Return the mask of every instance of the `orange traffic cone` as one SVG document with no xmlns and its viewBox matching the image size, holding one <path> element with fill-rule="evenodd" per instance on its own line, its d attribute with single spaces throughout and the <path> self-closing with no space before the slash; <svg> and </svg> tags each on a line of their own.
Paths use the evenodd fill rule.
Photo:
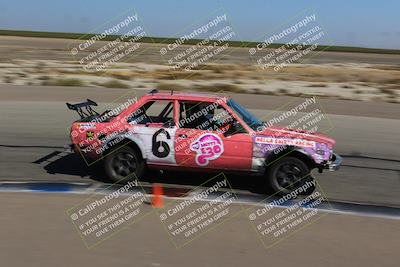
<svg viewBox="0 0 400 267">
<path fill-rule="evenodd" d="M 152 206 L 156 208 L 162 208 L 164 204 L 163 201 L 163 190 L 161 185 L 157 184 L 153 184 L 153 187 Z"/>
</svg>

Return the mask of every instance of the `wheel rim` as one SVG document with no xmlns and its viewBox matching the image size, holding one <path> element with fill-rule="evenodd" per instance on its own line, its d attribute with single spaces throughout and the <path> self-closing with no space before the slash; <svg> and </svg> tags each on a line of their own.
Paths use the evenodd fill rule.
<svg viewBox="0 0 400 267">
<path fill-rule="evenodd" d="M 302 172 L 301 168 L 297 165 L 292 163 L 286 163 L 284 164 L 278 168 L 276 175 L 278 185 L 282 188 L 286 189 L 291 190 L 295 189 L 299 181 L 301 180 L 302 176 Z"/>
<path fill-rule="evenodd" d="M 137 160 L 135 156 L 130 153 L 126 152 L 120 152 L 115 155 L 115 156 L 112 161 L 112 167 L 116 174 L 124 177 L 136 171 L 137 165 Z"/>
</svg>

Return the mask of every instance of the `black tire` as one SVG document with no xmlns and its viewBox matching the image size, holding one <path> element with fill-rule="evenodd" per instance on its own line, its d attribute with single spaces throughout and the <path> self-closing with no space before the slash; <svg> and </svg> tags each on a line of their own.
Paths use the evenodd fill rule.
<svg viewBox="0 0 400 267">
<path fill-rule="evenodd" d="M 120 183 L 124 183 L 138 179 L 140 179 L 143 177 L 145 170 L 145 162 L 140 153 L 140 152 L 126 145 L 116 149 L 111 153 L 105 157 L 104 165 L 106 173 L 109 179 L 114 183 L 118 182 Z"/>
<path fill-rule="evenodd" d="M 316 187 L 315 183 L 314 181 L 313 185 L 309 186 L 306 190 L 299 193 L 299 195 L 303 195 L 307 196 L 312 194 L 315 191 Z M 313 182 L 314 180 L 314 179 L 311 174 L 305 178 L 301 184 L 302 185 L 306 183 L 307 182 Z"/>
<path fill-rule="evenodd" d="M 308 166 L 301 160 L 297 158 L 293 157 L 285 157 L 278 160 L 270 166 L 268 168 L 266 173 L 267 175 L 268 185 L 274 193 L 277 193 L 281 195 L 289 193 L 297 188 L 303 184 L 308 179 L 312 178 L 310 174 L 310 170 Z"/>
</svg>

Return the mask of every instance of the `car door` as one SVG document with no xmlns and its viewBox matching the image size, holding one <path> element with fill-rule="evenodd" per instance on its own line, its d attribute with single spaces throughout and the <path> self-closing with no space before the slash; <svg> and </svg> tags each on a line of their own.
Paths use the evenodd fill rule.
<svg viewBox="0 0 400 267">
<path fill-rule="evenodd" d="M 174 116 L 175 101 L 169 100 L 161 100 L 153 99 L 145 103 L 133 114 L 127 119 L 131 127 L 130 131 L 131 139 L 138 143 L 145 150 L 146 160 L 148 164 L 159 164 L 176 165 L 175 156 L 175 145 L 174 140 L 177 127 L 176 128 Z"/>
<path fill-rule="evenodd" d="M 248 133 L 242 130 L 236 131 L 228 130 L 231 125 L 238 122 L 227 109 L 217 103 L 211 103 L 188 101 L 179 101 L 179 121 L 175 136 L 175 156 L 176 162 L 179 166 L 196 168 L 196 167 L 226 170 L 251 170 L 252 160 L 252 139 Z"/>
</svg>

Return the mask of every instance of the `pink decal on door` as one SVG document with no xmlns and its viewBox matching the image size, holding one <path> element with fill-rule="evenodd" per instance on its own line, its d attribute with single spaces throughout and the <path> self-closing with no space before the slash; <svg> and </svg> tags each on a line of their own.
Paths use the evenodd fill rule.
<svg viewBox="0 0 400 267">
<path fill-rule="evenodd" d="M 214 134 L 207 133 L 202 135 L 190 145 L 190 150 L 197 152 L 196 159 L 196 163 L 201 166 L 207 166 L 210 160 L 214 160 L 220 157 L 224 150 L 223 143 L 220 137 Z"/>
</svg>

